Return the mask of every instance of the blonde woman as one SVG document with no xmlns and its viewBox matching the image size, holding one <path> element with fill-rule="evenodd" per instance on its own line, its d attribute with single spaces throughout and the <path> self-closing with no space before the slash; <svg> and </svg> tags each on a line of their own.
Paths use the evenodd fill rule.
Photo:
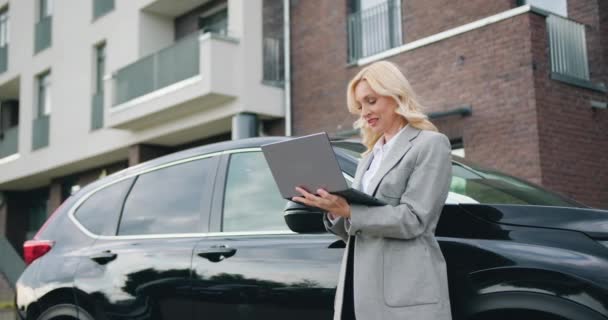
<svg viewBox="0 0 608 320">
<path fill-rule="evenodd" d="M 336 294 L 334 319 L 431 319 L 436 320 L 451 319 L 446 264 L 434 233 L 442 209 L 447 196 L 451 177 L 450 142 L 424 115 L 406 78 L 394 64 L 382 60 L 362 69 L 349 83 L 347 91 L 348 111 L 359 116 L 354 126 L 361 129 L 363 143 L 368 147 L 356 171 L 353 187 L 383 200 L 388 205 L 375 207 L 350 204 L 343 198 L 320 189 L 314 194 L 300 188 L 296 188 L 301 195 L 292 200 L 327 210 L 324 220 L 326 228 L 347 243 Z"/>
</svg>

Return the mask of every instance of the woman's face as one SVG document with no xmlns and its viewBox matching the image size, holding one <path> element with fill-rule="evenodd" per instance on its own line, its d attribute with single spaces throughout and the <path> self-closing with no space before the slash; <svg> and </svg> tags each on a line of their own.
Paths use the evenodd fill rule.
<svg viewBox="0 0 608 320">
<path fill-rule="evenodd" d="M 392 98 L 385 96 L 378 95 L 369 85 L 364 79 L 357 84 L 354 91 L 356 101 L 361 105 L 361 118 L 363 118 L 369 128 L 375 133 L 387 134 L 391 136 L 398 132 L 404 122 L 403 118 L 395 112 L 397 104 Z"/>
</svg>

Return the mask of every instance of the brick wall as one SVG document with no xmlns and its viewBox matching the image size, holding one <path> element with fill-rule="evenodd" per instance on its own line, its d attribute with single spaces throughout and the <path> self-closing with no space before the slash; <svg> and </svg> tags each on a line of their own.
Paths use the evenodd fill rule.
<svg viewBox="0 0 608 320">
<path fill-rule="evenodd" d="M 608 80 L 606 77 L 606 55 L 604 52 L 608 52 L 602 46 L 602 36 L 600 20 L 600 3 L 605 3 L 605 0 L 577 0 L 575 1 L 568 1 L 568 18 L 581 23 L 585 24 L 587 47 L 589 61 L 590 77 L 593 82 L 606 82 Z M 608 8 L 604 8 L 604 20 L 606 15 Z M 603 31 L 607 31 L 605 25 Z M 606 34 L 604 33 L 604 39 L 606 39 Z"/>
<path fill-rule="evenodd" d="M 404 0 L 402 3 L 402 21 L 404 40 L 405 43 L 420 39 L 434 34 L 443 31 L 469 23 L 476 20 L 502 12 L 515 7 L 516 5 L 514 0 L 495 0 L 491 1 L 483 0 L 468 0 L 464 1 L 442 0 L 436 0 L 432 1 L 424 0 Z"/>
<path fill-rule="evenodd" d="M 534 73 L 538 118 L 542 185 L 560 192 L 591 206 L 608 208 L 608 171 L 605 166 L 608 161 L 608 110 L 593 110 L 590 104 L 590 100 L 608 101 L 606 94 L 551 80 L 548 60 L 543 58 L 549 54 L 549 47 L 543 16 L 532 15 L 532 29 L 533 49 L 536 66 Z"/>
<path fill-rule="evenodd" d="M 535 182 L 541 181 L 532 71 L 532 62 L 529 25 L 529 14 L 525 14 L 389 58 L 401 67 L 429 112 L 444 111 L 463 105 L 472 105 L 473 117 L 464 118 L 454 117 L 451 132 L 462 132 L 467 157 L 473 161 L 502 170 Z M 351 128 L 355 118 L 347 114 L 345 103 L 345 90 L 347 82 L 360 69 L 346 66 L 346 37 L 344 23 L 344 13 L 346 9 L 335 4 L 332 8 L 325 1 L 320 7 L 301 1 L 293 12 L 292 36 L 293 54 L 293 108 L 295 134 L 304 134 L 322 130 L 333 132 Z M 443 128 L 447 129 L 447 121 L 441 120 Z"/>
<path fill-rule="evenodd" d="M 388 58 L 401 67 L 429 112 L 445 111 L 463 105 L 472 105 L 473 115 L 468 117 L 453 116 L 436 120 L 436 125 L 451 138 L 463 137 L 467 159 L 529 180 L 593 206 L 608 208 L 608 171 L 602 165 L 608 162 L 608 111 L 591 109 L 589 100 L 608 101 L 606 94 L 551 80 L 549 73 L 549 53 L 545 18 L 535 13 L 527 13 Z M 346 1 L 320 2 L 296 1 L 292 8 L 292 63 L 294 132 L 299 135 L 320 131 L 332 133 L 350 129 L 355 118 L 347 113 L 345 103 L 346 84 L 360 68 L 347 65 Z M 403 7 L 404 33 L 408 42 L 514 7 L 515 1 L 478 2 L 461 2 L 435 1 L 429 3 L 408 0 Z M 598 0 L 568 1 L 570 17 L 586 25 L 591 76 L 595 83 L 606 82 L 608 33 L 607 5 Z"/>
</svg>

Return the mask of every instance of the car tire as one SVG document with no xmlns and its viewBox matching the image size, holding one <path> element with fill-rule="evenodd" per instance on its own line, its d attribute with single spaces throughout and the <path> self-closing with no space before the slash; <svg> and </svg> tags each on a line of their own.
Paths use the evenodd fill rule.
<svg viewBox="0 0 608 320">
<path fill-rule="evenodd" d="M 41 313 L 37 320 L 49 320 L 71 318 L 81 320 L 94 320 L 92 316 L 87 312 L 83 309 L 71 304 L 61 304 L 50 307 Z"/>
<path fill-rule="evenodd" d="M 499 310 L 487 312 L 472 317 L 468 320 L 509 320 L 513 319 L 524 320 L 572 320 L 552 314 L 549 314 L 544 312 L 528 310 L 516 310 L 513 309 L 509 310 Z"/>
</svg>

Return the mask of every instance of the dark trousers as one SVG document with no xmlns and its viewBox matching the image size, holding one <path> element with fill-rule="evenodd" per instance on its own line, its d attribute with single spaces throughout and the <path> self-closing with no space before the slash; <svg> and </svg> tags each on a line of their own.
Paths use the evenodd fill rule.
<svg viewBox="0 0 608 320">
<path fill-rule="evenodd" d="M 355 237 L 351 235 L 350 239 L 350 243 L 348 251 L 347 263 L 346 270 L 344 286 L 341 318 L 343 320 L 355 320 L 354 304 L 353 285 L 354 253 L 355 241 Z"/>
</svg>

